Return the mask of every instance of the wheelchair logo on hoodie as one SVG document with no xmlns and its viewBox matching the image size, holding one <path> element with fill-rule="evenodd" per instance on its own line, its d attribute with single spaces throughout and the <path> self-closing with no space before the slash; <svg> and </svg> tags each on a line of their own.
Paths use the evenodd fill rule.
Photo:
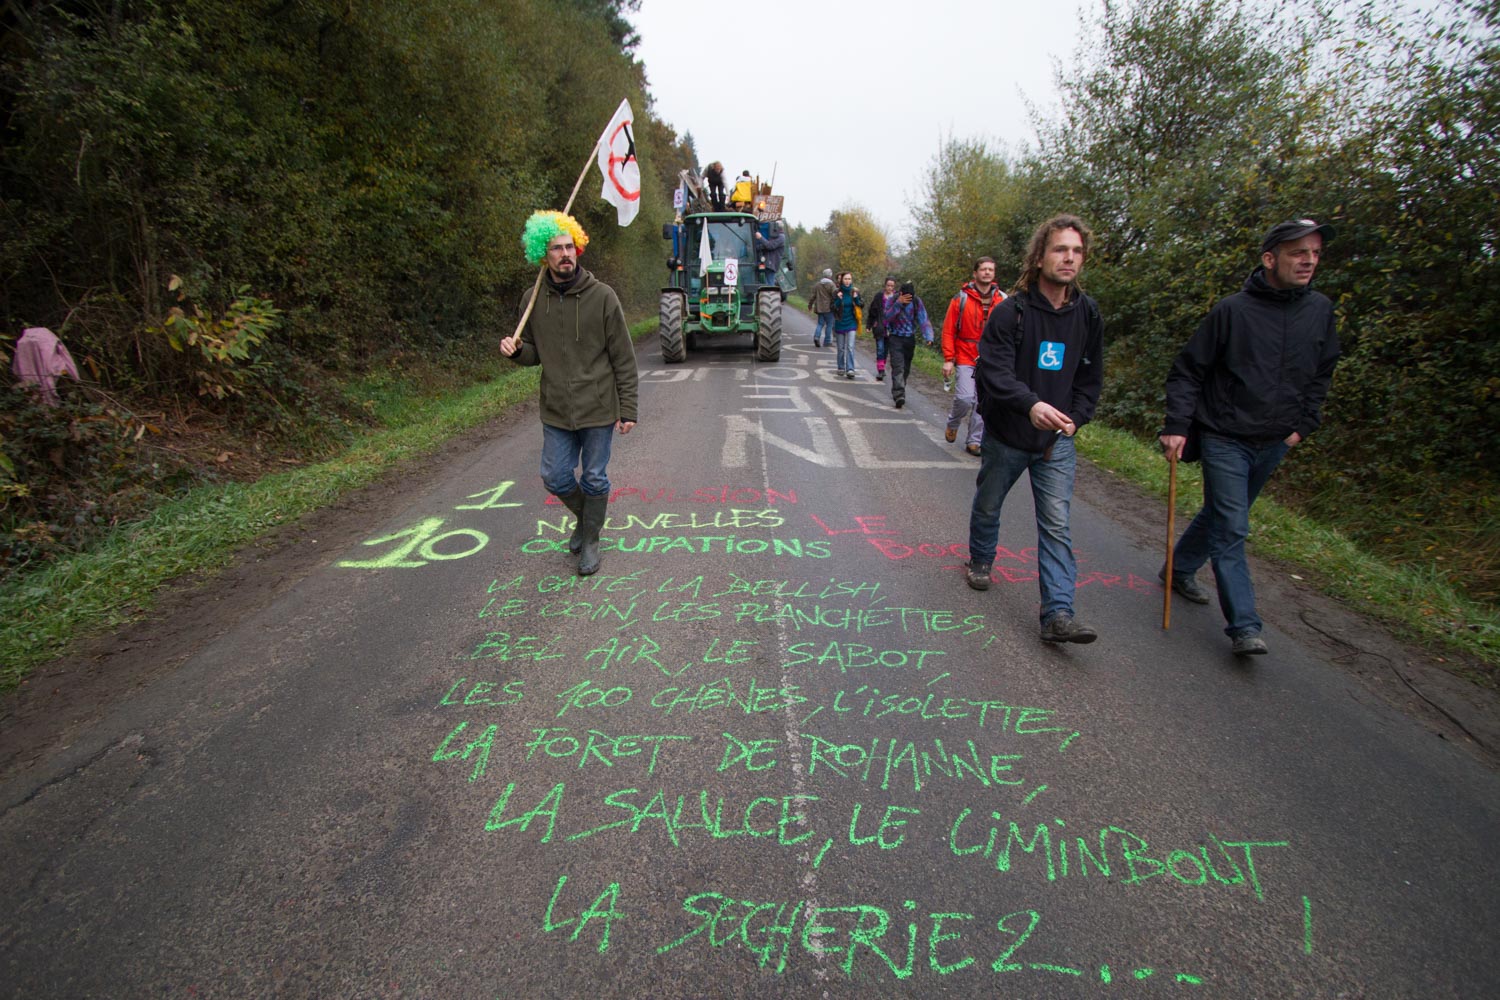
<svg viewBox="0 0 1500 1000">
<path fill-rule="evenodd" d="M 1043 341 L 1039 347 L 1037 364 L 1039 369 L 1050 371 L 1060 371 L 1063 367 L 1063 361 L 1066 344 L 1058 342 Z"/>
</svg>

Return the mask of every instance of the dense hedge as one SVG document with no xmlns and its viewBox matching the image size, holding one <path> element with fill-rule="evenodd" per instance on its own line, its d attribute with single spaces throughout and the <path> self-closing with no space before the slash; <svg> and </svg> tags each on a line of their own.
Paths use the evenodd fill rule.
<svg viewBox="0 0 1500 1000">
<path fill-rule="evenodd" d="M 520 295 L 535 274 L 519 252 L 520 225 L 534 208 L 562 208 L 595 141 L 622 98 L 631 99 L 645 183 L 640 218 L 623 231 L 600 198 L 597 170 L 586 180 L 572 209 L 593 238 L 583 263 L 617 288 L 626 302 L 653 307 L 664 259 L 659 225 L 671 216 L 670 190 L 692 151 L 650 113 L 643 68 L 628 51 L 634 35 L 621 15 L 639 0 L 361 0 L 57 0 L 23 0 L 0 9 L 0 355 L 25 326 L 48 326 L 62 336 L 93 386 L 73 416 L 101 408 L 121 436 L 140 428 L 132 412 L 170 410 L 194 399 L 234 426 L 285 437 L 340 425 L 330 377 L 397 350 L 431 357 L 508 334 Z M 28 403 L 6 389 L 0 403 L 0 485 L 8 485 L 0 528 L 65 534 L 73 500 L 20 475 L 40 475 L 49 435 Z M 189 340 L 190 329 L 168 322 L 174 307 L 218 340 Z M 266 333 L 253 344 L 219 335 L 253 327 Z M 101 476 L 93 486 L 101 503 L 113 487 Z"/>
</svg>

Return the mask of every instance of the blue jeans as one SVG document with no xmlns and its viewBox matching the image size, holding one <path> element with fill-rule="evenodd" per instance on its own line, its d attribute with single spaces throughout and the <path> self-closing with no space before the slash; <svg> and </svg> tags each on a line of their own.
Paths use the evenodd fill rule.
<svg viewBox="0 0 1500 1000">
<path fill-rule="evenodd" d="M 837 367 L 839 371 L 853 372 L 855 366 L 854 349 L 853 345 L 857 330 L 841 331 L 836 331 L 833 336 L 837 347 Z"/>
<path fill-rule="evenodd" d="M 1221 609 L 1228 624 L 1224 631 L 1231 637 L 1260 634 L 1263 624 L 1255 609 L 1254 590 L 1245 553 L 1250 507 L 1289 448 L 1284 442 L 1258 447 L 1243 441 L 1206 432 L 1201 434 L 1204 504 L 1174 547 L 1173 575 L 1192 575 L 1208 560 L 1212 562 Z"/>
<path fill-rule="evenodd" d="M 1044 459 L 1043 453 L 1022 451 L 1006 445 L 994 435 L 984 435 L 981 446 L 981 464 L 971 509 L 969 547 L 972 565 L 985 566 L 993 564 L 998 538 L 999 518 L 1004 499 L 1023 471 L 1029 472 L 1036 516 L 1038 539 L 1037 555 L 1041 604 L 1040 617 L 1043 622 L 1062 611 L 1072 615 L 1076 580 L 1076 561 L 1071 547 L 1069 514 L 1076 469 L 1076 453 L 1072 437 L 1056 436 L 1050 459 Z"/>
<path fill-rule="evenodd" d="M 543 424 L 544 436 L 540 467 L 541 478 L 547 490 L 556 496 L 565 496 L 581 488 L 589 496 L 607 495 L 610 491 L 607 468 L 611 453 L 614 425 L 568 430 Z M 575 477 L 575 469 L 581 461 L 581 477 Z"/>
<path fill-rule="evenodd" d="M 886 337 L 882 332 L 875 335 L 877 370 L 883 371 L 885 367 L 885 363 L 887 359 L 887 341 Z"/>
<path fill-rule="evenodd" d="M 813 346 L 821 346 L 832 341 L 834 317 L 834 312 L 816 313 L 816 324 L 813 339 Z"/>
</svg>

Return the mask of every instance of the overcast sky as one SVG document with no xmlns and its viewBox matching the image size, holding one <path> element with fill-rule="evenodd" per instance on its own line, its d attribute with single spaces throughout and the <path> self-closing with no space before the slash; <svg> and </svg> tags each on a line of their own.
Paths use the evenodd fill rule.
<svg viewBox="0 0 1500 1000">
<path fill-rule="evenodd" d="M 691 132 L 702 164 L 718 159 L 731 177 L 746 169 L 767 179 L 775 167 L 775 191 L 785 197 L 787 219 L 798 225 L 822 226 L 831 211 L 852 202 L 869 210 L 895 240 L 904 237 L 912 204 L 920 200 L 924 176 L 945 136 L 980 137 L 1015 148 L 1036 143 L 1025 100 L 1051 111 L 1056 105 L 1052 59 L 1073 60 L 1080 8 L 1095 12 L 1099 0 L 1055 0 L 1039 5 L 947 0 L 857 0 L 850 2 L 770 0 L 713 4 L 680 0 L 643 0 L 640 11 L 629 16 L 642 38 L 635 55 L 644 63 L 657 114 L 681 133 Z M 808 94 L 823 98 L 819 110 L 808 113 Z"/>
</svg>

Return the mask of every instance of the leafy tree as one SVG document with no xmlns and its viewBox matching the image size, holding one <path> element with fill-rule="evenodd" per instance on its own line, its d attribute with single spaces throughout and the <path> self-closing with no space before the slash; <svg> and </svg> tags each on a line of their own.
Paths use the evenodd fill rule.
<svg viewBox="0 0 1500 1000">
<path fill-rule="evenodd" d="M 1036 218 L 1031 179 L 1025 170 L 1015 168 L 1002 152 L 992 150 L 983 139 L 948 139 L 934 158 L 924 182 L 923 200 L 914 210 L 914 235 L 903 269 L 930 298 L 956 289 L 971 277 L 973 261 L 980 256 L 991 256 L 997 261 L 997 280 L 1004 286 L 1014 277 Z"/>
<path fill-rule="evenodd" d="M 889 268 L 888 239 L 883 229 L 866 209 L 853 203 L 833 212 L 827 228 L 834 240 L 837 259 L 834 271 L 846 270 L 854 273 L 856 284 L 866 286 L 882 279 Z"/>
</svg>

